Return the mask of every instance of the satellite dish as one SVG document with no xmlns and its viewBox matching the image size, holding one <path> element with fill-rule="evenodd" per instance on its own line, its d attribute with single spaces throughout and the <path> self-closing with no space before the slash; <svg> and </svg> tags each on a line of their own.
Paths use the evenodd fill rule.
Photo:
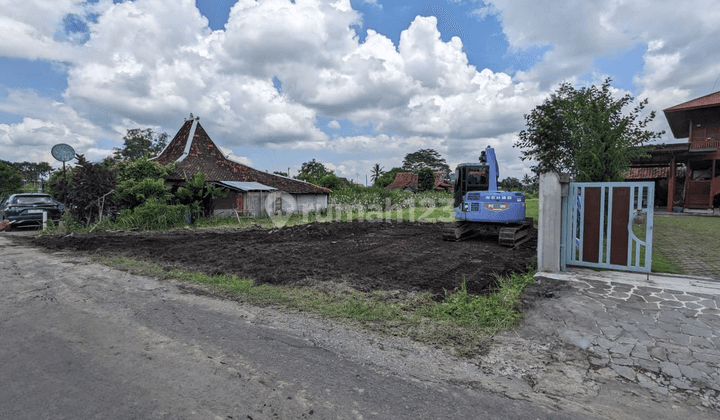
<svg viewBox="0 0 720 420">
<path fill-rule="evenodd" d="M 51 151 L 52 155 L 55 159 L 59 161 L 66 162 L 71 160 L 75 158 L 75 153 L 74 149 L 70 146 L 66 144 L 61 143 L 54 146 Z"/>
</svg>

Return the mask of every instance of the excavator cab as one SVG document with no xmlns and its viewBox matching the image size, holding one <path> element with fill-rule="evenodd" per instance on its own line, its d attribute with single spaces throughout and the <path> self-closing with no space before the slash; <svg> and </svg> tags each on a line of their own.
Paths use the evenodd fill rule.
<svg viewBox="0 0 720 420">
<path fill-rule="evenodd" d="M 479 162 L 473 163 L 463 163 L 458 165 L 455 172 L 454 189 L 454 207 L 456 222 L 450 225 L 443 237 L 447 240 L 464 240 L 485 233 L 498 234 L 501 245 L 516 246 L 528 239 L 529 228 L 533 225 L 532 220 L 526 218 L 525 198 L 523 192 L 505 191 L 500 191 L 498 187 L 499 169 L 494 149 L 488 146 L 481 154 Z"/>
</svg>

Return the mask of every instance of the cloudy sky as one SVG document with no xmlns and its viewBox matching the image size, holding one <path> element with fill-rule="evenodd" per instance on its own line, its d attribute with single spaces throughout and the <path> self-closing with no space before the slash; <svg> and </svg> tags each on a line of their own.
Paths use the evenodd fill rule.
<svg viewBox="0 0 720 420">
<path fill-rule="evenodd" d="M 452 167 L 462 161 L 474 161 L 487 144 L 496 148 L 501 167 L 501 177 L 523 177 L 529 165 L 512 146 L 526 121 L 522 118 L 566 80 L 578 87 L 599 83 L 610 76 L 619 94 L 627 93 L 650 100 L 649 109 L 659 110 L 720 90 L 720 3 L 716 0 L 436 0 L 432 1 L 336 0 L 0 0 L 0 137 L 0 160 L 47 162 L 60 166 L 49 154 L 53 144 L 66 143 L 98 162 L 122 144 L 123 133 L 130 128 L 149 128 L 174 136 L 190 113 L 197 116 L 214 141 L 230 155 L 261 170 L 297 172 L 303 162 L 316 158 L 339 175 L 364 182 L 375 162 L 388 169 L 401 165 L 404 155 L 427 147 L 439 151 Z M 651 129 L 669 131 L 661 111 Z M 677 142 L 667 133 L 661 141 Z"/>
</svg>

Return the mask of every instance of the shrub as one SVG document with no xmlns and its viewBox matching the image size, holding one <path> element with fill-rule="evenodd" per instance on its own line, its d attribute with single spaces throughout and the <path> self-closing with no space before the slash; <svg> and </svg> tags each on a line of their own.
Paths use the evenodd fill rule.
<svg viewBox="0 0 720 420">
<path fill-rule="evenodd" d="M 115 166 L 118 171 L 116 179 L 115 194 L 115 198 L 121 201 L 123 207 L 132 209 L 140 205 L 150 198 L 154 197 L 163 203 L 168 201 L 173 197 L 169 189 L 164 184 L 164 179 L 175 167 L 175 165 L 164 166 L 154 161 L 150 161 L 146 156 L 133 161 L 124 161 L 118 162 Z"/>
<path fill-rule="evenodd" d="M 122 210 L 120 215 L 115 222 L 115 226 L 121 229 L 160 230 L 165 230 L 185 226 L 186 222 L 186 215 L 190 211 L 187 205 L 171 205 L 159 202 L 155 199 L 150 199 L 141 205 L 131 210 L 127 209 Z"/>
</svg>

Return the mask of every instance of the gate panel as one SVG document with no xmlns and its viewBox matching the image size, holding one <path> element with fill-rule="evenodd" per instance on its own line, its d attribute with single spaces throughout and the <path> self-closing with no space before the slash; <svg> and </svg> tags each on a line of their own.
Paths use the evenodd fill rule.
<svg viewBox="0 0 720 420">
<path fill-rule="evenodd" d="M 577 265 L 602 268 L 649 272 L 651 268 L 653 215 L 654 201 L 654 182 L 616 182 L 614 183 L 570 183 L 568 198 L 565 202 L 562 238 L 563 265 Z"/>
<path fill-rule="evenodd" d="M 612 230 L 611 241 L 610 263 L 620 265 L 628 265 L 628 240 L 629 232 L 628 232 L 630 200 L 630 187 L 613 188 L 613 193 L 612 222 L 611 226 Z"/>
<path fill-rule="evenodd" d="M 598 187 L 587 187 L 584 196 L 585 201 L 583 223 L 583 240 L 582 261 L 598 263 L 599 254 L 600 222 L 601 224 L 600 213 L 600 207 L 601 189 Z"/>
</svg>

